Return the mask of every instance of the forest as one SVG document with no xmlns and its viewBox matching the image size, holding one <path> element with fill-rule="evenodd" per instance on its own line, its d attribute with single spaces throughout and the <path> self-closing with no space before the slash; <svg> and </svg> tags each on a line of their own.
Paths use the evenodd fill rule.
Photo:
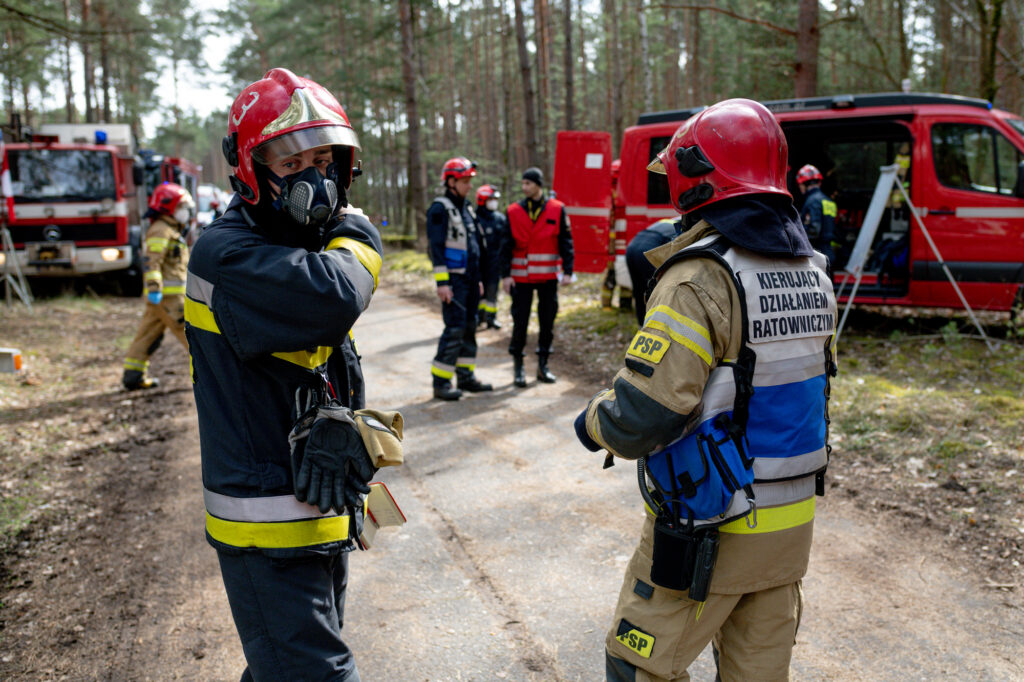
<svg viewBox="0 0 1024 682">
<path fill-rule="evenodd" d="M 2 123 L 16 111 L 28 128 L 44 122 L 128 122 L 144 144 L 203 163 L 206 180 L 225 186 L 228 169 L 219 151 L 228 112 L 207 110 L 179 93 L 182 80 L 225 75 L 233 93 L 277 65 L 324 84 L 338 96 L 359 135 L 364 173 L 355 196 L 369 214 L 387 217 L 396 234 L 422 233 L 423 212 L 445 158 L 465 154 L 479 164 L 480 180 L 511 190 L 518 171 L 529 164 L 551 171 L 556 131 L 570 129 L 607 130 L 615 142 L 640 113 L 705 105 L 731 96 L 765 100 L 850 93 L 906 91 L 951 93 L 987 99 L 1002 110 L 1024 112 L 1024 0 L 789 0 L 376 0 L 335 0 L 314 5 L 304 0 L 230 0 L 225 4 L 183 0 L 0 0 L 0 98 Z M 223 65 L 206 64 L 203 47 L 213 43 L 231 45 Z M 155 130 L 144 130 L 143 119 L 156 116 Z"/>
</svg>

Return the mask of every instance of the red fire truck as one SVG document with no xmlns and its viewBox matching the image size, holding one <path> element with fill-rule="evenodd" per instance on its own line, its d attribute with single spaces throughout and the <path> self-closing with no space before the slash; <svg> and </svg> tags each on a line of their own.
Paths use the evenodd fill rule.
<svg viewBox="0 0 1024 682">
<path fill-rule="evenodd" d="M 141 180 L 141 168 L 135 165 L 130 127 L 126 124 L 46 124 L 28 140 L 6 144 L 14 206 L 14 220 L 8 226 L 22 272 L 29 276 L 64 277 L 102 275 L 119 279 L 125 295 L 140 295 L 142 288 L 141 236 L 138 184 Z"/>
<path fill-rule="evenodd" d="M 972 308 L 1007 311 L 1024 297 L 1024 118 L 992 107 L 988 101 L 949 95 L 914 93 L 880 93 L 763 102 L 778 118 L 789 142 L 790 190 L 800 204 L 794 173 L 807 162 L 816 166 L 824 175 L 823 189 L 838 205 L 835 272 L 837 285 L 879 179 L 879 167 L 903 162 L 902 179 L 913 204 Z M 885 209 L 864 269 L 865 275 L 856 299 L 858 303 L 963 308 L 926 239 L 897 191 Z M 553 187 L 572 215 L 579 272 L 601 272 L 608 264 L 611 144 L 609 133 L 567 131 L 559 133 Z M 629 238 L 659 219 L 678 216 L 670 205 L 665 177 L 646 172 L 646 166 L 682 123 L 701 108 L 644 114 L 624 134 L 620 149 L 621 166 L 614 217 Z"/>
</svg>

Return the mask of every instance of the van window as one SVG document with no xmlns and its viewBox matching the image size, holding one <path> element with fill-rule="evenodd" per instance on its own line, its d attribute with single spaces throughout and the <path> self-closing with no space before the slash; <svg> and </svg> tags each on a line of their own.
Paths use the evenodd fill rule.
<svg viewBox="0 0 1024 682">
<path fill-rule="evenodd" d="M 647 205 L 667 204 L 671 203 L 667 181 L 667 176 L 656 173 L 647 172 Z M 663 137 L 655 137 L 650 139 L 649 150 L 648 163 L 654 159 L 668 144 L 671 139 L 670 135 Z"/>
<path fill-rule="evenodd" d="M 941 123 L 933 125 L 931 133 L 934 163 L 938 179 L 945 186 L 961 189 L 1008 195 L 1012 195 L 1018 166 L 1022 154 L 998 131 L 987 126 L 958 123 Z"/>
</svg>

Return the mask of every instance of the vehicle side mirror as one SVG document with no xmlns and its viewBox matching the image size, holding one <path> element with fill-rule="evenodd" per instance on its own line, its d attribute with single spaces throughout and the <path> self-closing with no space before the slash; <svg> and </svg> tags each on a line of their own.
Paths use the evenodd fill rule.
<svg viewBox="0 0 1024 682">
<path fill-rule="evenodd" d="M 1017 176 L 1014 191 L 1014 195 L 1019 198 L 1024 198 L 1024 160 L 1018 165 Z"/>
<path fill-rule="evenodd" d="M 141 187 L 144 182 L 144 169 L 142 165 L 138 163 L 134 163 L 132 167 L 132 174 L 133 182 L 137 187 Z"/>
</svg>

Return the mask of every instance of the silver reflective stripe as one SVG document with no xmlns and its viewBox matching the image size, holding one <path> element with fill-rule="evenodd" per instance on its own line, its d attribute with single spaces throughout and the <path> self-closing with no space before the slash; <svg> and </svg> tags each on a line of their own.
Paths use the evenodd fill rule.
<svg viewBox="0 0 1024 682">
<path fill-rule="evenodd" d="M 456 368 L 452 365 L 441 362 L 437 360 L 433 360 L 431 363 L 432 366 L 443 371 L 450 372 L 454 372 Z"/>
<path fill-rule="evenodd" d="M 188 274 L 186 285 L 186 295 L 193 300 L 203 303 L 210 307 L 212 296 L 214 289 L 214 285 L 190 271 Z"/>
<path fill-rule="evenodd" d="M 224 520 L 255 523 L 282 522 L 340 516 L 337 512 L 331 511 L 325 514 L 321 513 L 317 507 L 301 502 L 292 495 L 248 498 L 238 498 L 217 493 L 204 488 L 204 500 L 207 511 L 213 516 Z"/>
<path fill-rule="evenodd" d="M 528 272 L 532 274 L 542 274 L 557 273 L 559 269 L 558 266 L 538 266 L 532 265 L 528 267 Z"/>
<path fill-rule="evenodd" d="M 556 261 L 560 259 L 560 255 L 556 254 L 535 254 L 531 253 L 528 257 L 530 261 Z"/>
<path fill-rule="evenodd" d="M 512 260 L 512 264 L 515 265 L 521 265 L 525 266 L 527 263 L 527 259 L 525 258 L 513 258 Z"/>
<path fill-rule="evenodd" d="M 732 368 L 728 366 L 719 366 L 712 370 L 701 398 L 701 423 L 719 414 L 733 409 L 735 400 L 735 381 Z"/>
<path fill-rule="evenodd" d="M 754 471 L 755 479 L 762 481 L 768 481 L 810 474 L 824 468 L 827 462 L 826 449 L 823 447 L 815 451 L 795 456 L 775 458 L 765 457 L 755 457 L 754 464 Z"/>
<path fill-rule="evenodd" d="M 162 284 L 166 287 L 171 286 L 181 286 L 186 284 L 185 281 L 173 279 L 164 279 Z"/>
<path fill-rule="evenodd" d="M 436 274 L 443 274 L 448 272 L 448 270 L 446 266 L 435 266 L 433 269 L 433 273 Z"/>
<path fill-rule="evenodd" d="M 760 386 L 764 387 L 782 385 L 800 382 L 822 375 L 825 371 L 823 353 L 818 351 L 817 355 L 762 362 L 758 361 L 753 382 L 754 387 Z"/>
<path fill-rule="evenodd" d="M 755 483 L 753 487 L 756 503 L 759 508 L 785 505 L 811 498 L 815 493 L 815 479 L 812 475 L 795 480 L 767 483 Z"/>
<path fill-rule="evenodd" d="M 565 212 L 569 215 L 601 217 L 607 217 L 610 211 L 610 208 L 592 207 L 573 207 L 565 206 Z"/>
</svg>

